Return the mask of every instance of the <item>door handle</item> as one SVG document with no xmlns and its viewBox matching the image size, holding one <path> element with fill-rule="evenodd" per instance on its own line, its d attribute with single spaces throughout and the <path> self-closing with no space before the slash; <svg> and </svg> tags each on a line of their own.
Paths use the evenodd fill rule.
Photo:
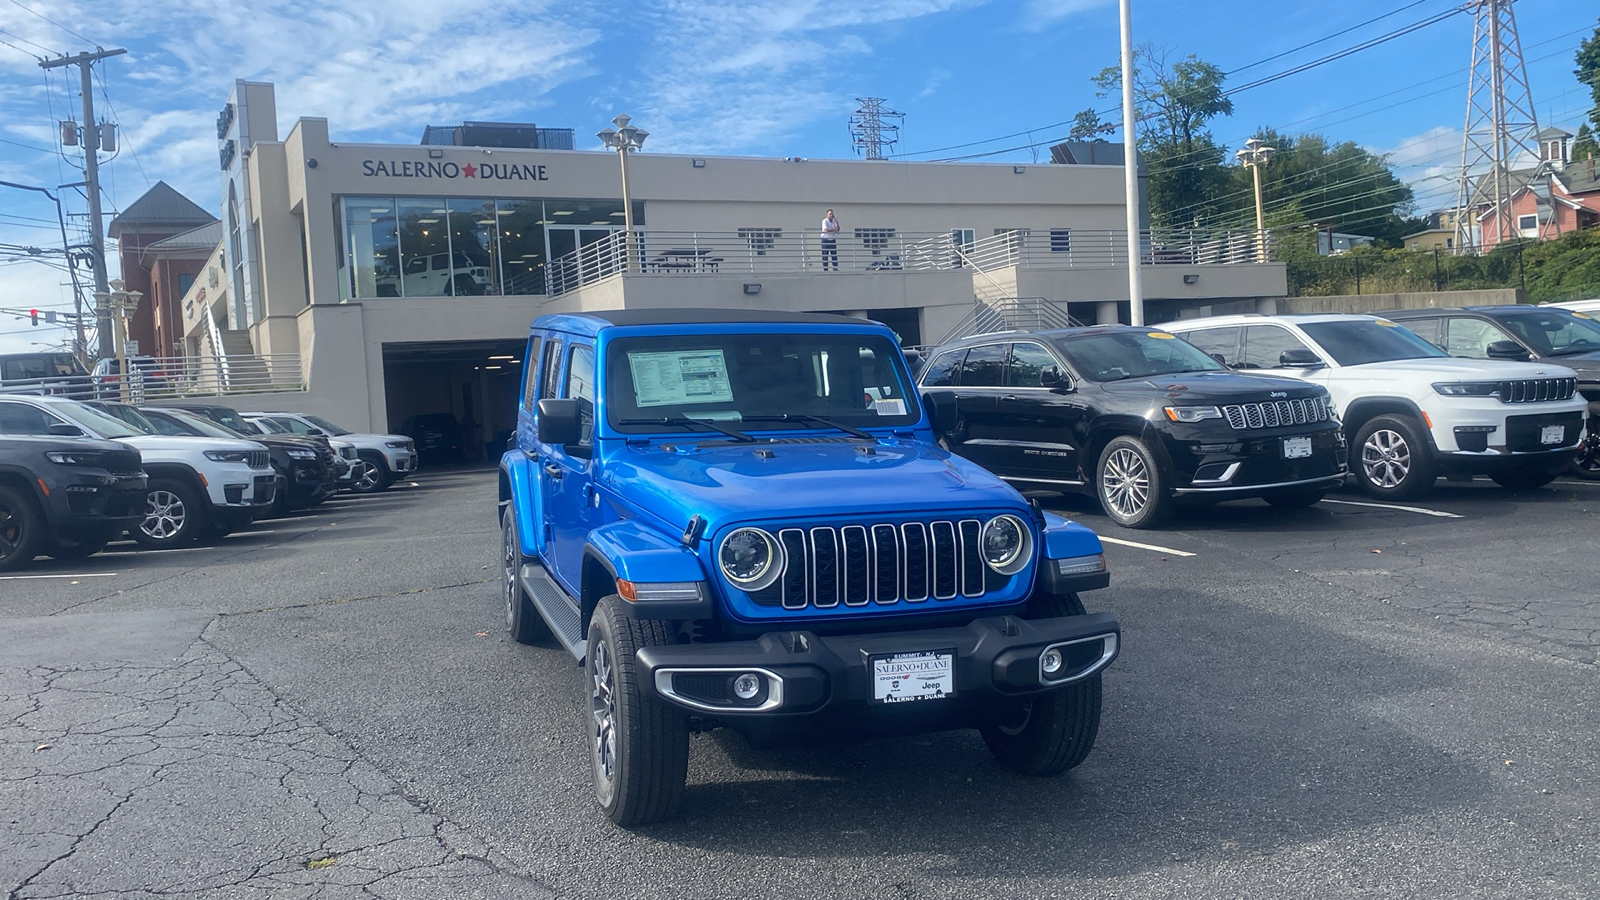
<svg viewBox="0 0 1600 900">
<path fill-rule="evenodd" d="M 1005 395 L 999 398 L 1002 402 L 1008 401 L 1012 402 L 1017 401 L 1018 398 L 1014 395 Z"/>
<path fill-rule="evenodd" d="M 543 468 L 546 474 L 552 478 L 559 479 L 563 477 L 563 470 L 559 465 L 546 463 Z"/>
</svg>

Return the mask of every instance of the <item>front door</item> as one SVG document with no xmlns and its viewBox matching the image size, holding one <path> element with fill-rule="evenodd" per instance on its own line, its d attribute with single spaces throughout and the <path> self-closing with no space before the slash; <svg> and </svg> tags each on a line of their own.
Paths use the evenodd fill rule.
<svg viewBox="0 0 1600 900">
<path fill-rule="evenodd" d="M 590 345 L 573 343 L 567 352 L 567 362 L 559 396 L 579 400 L 583 424 L 582 438 L 577 443 L 562 445 L 541 443 L 540 477 L 544 499 L 544 517 L 547 523 L 547 539 L 541 554 L 547 569 L 555 574 L 573 596 L 580 594 L 583 553 L 594 518 L 595 497 L 592 471 L 595 383 L 594 349 Z"/>
<path fill-rule="evenodd" d="M 1047 367 L 1065 374 L 1066 368 L 1040 343 L 1029 341 L 1011 345 L 1004 390 L 1000 393 L 997 404 L 998 422 L 1005 439 L 999 473 L 1012 478 L 1034 480 L 1049 483 L 1078 483 L 1078 449 L 1088 418 L 1079 396 L 1045 387 L 1041 375 Z"/>
</svg>

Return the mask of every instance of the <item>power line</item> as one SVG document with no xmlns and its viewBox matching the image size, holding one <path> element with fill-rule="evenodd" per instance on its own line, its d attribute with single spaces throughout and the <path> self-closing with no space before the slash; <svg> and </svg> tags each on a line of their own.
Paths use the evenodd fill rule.
<svg viewBox="0 0 1600 900">
<path fill-rule="evenodd" d="M 66 32 L 87 42 L 92 45 L 99 46 L 99 43 L 49 18 L 27 6 L 17 0 L 10 0 L 11 3 L 21 9 Z"/>
<path fill-rule="evenodd" d="M 60 55 L 59 51 L 53 49 L 37 43 L 5 29 L 0 29 L 0 34 L 5 34 L 48 53 L 52 53 Z"/>
<path fill-rule="evenodd" d="M 1376 22 L 1430 1 L 1431 0 L 1414 0 L 1416 1 L 1342 30 L 1306 43 L 1294 48 L 1239 67 L 1224 74 L 1230 76 L 1244 70 L 1290 55 L 1372 24 Z"/>
</svg>

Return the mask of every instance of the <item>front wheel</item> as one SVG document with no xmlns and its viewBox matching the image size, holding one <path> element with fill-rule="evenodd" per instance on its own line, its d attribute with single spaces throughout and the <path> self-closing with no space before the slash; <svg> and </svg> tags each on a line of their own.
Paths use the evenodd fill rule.
<svg viewBox="0 0 1600 900">
<path fill-rule="evenodd" d="M 352 491 L 359 494 L 366 494 L 380 492 L 386 489 L 390 484 L 387 466 L 380 455 L 375 453 L 362 453 L 354 463 L 357 471 L 351 486 Z"/>
<path fill-rule="evenodd" d="M 1365 423 L 1357 433 L 1354 442 L 1359 459 L 1351 464 L 1362 491 L 1375 498 L 1392 500 L 1416 497 L 1432 488 L 1437 476 L 1437 467 L 1421 424 L 1414 418 L 1402 415 L 1380 415 Z"/>
<path fill-rule="evenodd" d="M 1577 448 L 1568 469 L 1569 473 L 1579 478 L 1587 480 L 1600 480 L 1600 434 L 1594 433 L 1595 421 L 1591 419 L 1588 432 Z"/>
<path fill-rule="evenodd" d="M 607 818 L 618 826 L 629 827 L 660 821 L 675 814 L 681 801 L 687 775 L 688 745 L 687 717 L 683 712 L 648 694 L 635 665 L 634 655 L 640 647 L 671 643 L 665 622 L 627 618 L 620 610 L 621 599 L 614 594 L 599 601 L 590 623 L 585 665 L 589 712 L 588 732 L 596 796 Z"/>
<path fill-rule="evenodd" d="M 204 509 L 205 499 L 194 487 L 181 480 L 159 478 L 150 480 L 148 485 L 146 518 L 129 532 L 135 541 L 146 549 L 163 549 L 191 544 L 207 531 L 207 517 Z"/>
<path fill-rule="evenodd" d="M 1513 469 L 1490 474 L 1491 480 L 1509 490 L 1530 490 L 1543 487 L 1556 479 L 1560 472 L 1542 468 L 1531 468 L 1527 469 Z"/>
<path fill-rule="evenodd" d="M 45 539 L 47 526 L 43 515 L 31 497 L 14 487 L 0 485 L 0 571 L 8 571 L 25 565 L 35 557 L 38 548 Z"/>
<path fill-rule="evenodd" d="M 1101 677 L 1098 673 L 1081 681 L 1020 701 L 1009 701 L 999 723 L 979 729 L 983 740 L 993 755 L 1005 766 L 1025 775 L 1046 776 L 1059 774 L 1081 764 L 1092 749 L 1097 737 L 1102 705 Z M 1049 618 L 1082 615 L 1086 612 L 1076 595 L 1047 595 L 1030 610 L 1030 618 Z"/>
<path fill-rule="evenodd" d="M 1170 517 L 1174 504 L 1166 489 L 1167 478 L 1160 468 L 1155 456 L 1144 441 L 1130 436 L 1119 436 L 1109 442 L 1100 455 L 1095 480 L 1099 499 L 1108 516 L 1123 527 L 1139 529 L 1156 527 Z"/>
</svg>

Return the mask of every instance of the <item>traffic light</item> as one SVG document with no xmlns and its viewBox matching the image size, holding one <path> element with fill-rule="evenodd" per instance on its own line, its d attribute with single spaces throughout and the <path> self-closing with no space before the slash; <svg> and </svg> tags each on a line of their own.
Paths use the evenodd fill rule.
<svg viewBox="0 0 1600 900">
<path fill-rule="evenodd" d="M 36 309 L 30 309 L 29 313 L 32 326 L 37 327 L 39 324 L 39 311 Z"/>
</svg>

